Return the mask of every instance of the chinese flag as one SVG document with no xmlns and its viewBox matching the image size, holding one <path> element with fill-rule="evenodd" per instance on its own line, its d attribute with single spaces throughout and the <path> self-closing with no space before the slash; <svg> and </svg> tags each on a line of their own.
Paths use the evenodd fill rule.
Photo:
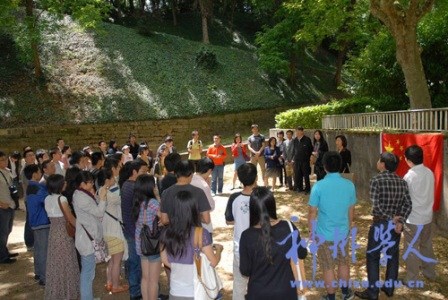
<svg viewBox="0 0 448 300">
<path fill-rule="evenodd" d="M 386 151 L 396 154 L 399 158 L 400 162 L 396 172 L 399 176 L 403 177 L 407 172 L 409 168 L 405 160 L 404 152 L 407 147 L 415 144 L 419 146 L 423 149 L 424 157 L 424 165 L 433 171 L 435 179 L 435 196 L 433 208 L 433 211 L 437 211 L 440 207 L 443 183 L 443 134 L 415 134 L 409 133 L 395 134 L 381 133 L 381 148 L 383 152 Z"/>
</svg>

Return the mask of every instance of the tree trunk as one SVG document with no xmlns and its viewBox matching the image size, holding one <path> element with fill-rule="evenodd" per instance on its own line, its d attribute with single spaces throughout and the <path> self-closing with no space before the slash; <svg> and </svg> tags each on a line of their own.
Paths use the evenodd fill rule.
<svg viewBox="0 0 448 300">
<path fill-rule="evenodd" d="M 129 0 L 129 9 L 131 14 L 133 14 L 135 10 L 134 1 L 135 0 Z"/>
<path fill-rule="evenodd" d="M 35 75 L 36 79 L 40 80 L 43 76 L 43 74 L 40 59 L 38 45 L 36 38 L 35 28 L 36 22 L 33 12 L 33 0 L 26 0 L 26 15 L 28 20 L 27 21 L 27 26 L 29 33 L 31 36 L 31 49 Z"/>
<path fill-rule="evenodd" d="M 208 28 L 208 22 L 207 18 L 203 13 L 202 16 L 202 29 L 203 39 L 203 43 L 208 44 L 210 43 L 209 39 Z"/>
<path fill-rule="evenodd" d="M 410 100 L 410 107 L 413 109 L 431 108 L 432 106 L 427 82 L 422 63 L 419 46 L 417 40 L 416 28 L 409 31 L 400 36 L 396 35 L 396 54 L 397 60 L 401 67 L 405 78 L 405 81 Z"/>
<path fill-rule="evenodd" d="M 145 10 L 144 11 L 146 2 L 145 0 L 140 0 L 140 11 L 142 15 L 144 14 Z"/>
<path fill-rule="evenodd" d="M 296 84 L 297 80 L 297 75 L 296 77 L 297 71 L 297 56 L 295 52 L 291 52 L 289 63 L 289 83 L 293 86 Z"/>
<path fill-rule="evenodd" d="M 176 0 L 171 0 L 172 2 L 172 8 L 173 24 L 175 26 L 177 26 L 177 5 Z"/>
<path fill-rule="evenodd" d="M 342 81 L 342 70 L 346 57 L 349 48 L 348 44 L 350 44 L 346 41 L 345 41 L 343 47 L 342 45 L 342 49 L 338 51 L 338 55 L 336 63 L 336 69 L 334 77 L 334 81 L 336 88 L 337 86 L 338 88 Z"/>
</svg>

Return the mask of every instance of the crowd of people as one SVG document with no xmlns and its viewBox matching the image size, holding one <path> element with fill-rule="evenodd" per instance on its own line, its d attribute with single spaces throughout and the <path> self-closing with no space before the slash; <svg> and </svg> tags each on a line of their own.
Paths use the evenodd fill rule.
<svg viewBox="0 0 448 300">
<path fill-rule="evenodd" d="M 131 299 L 194 299 L 194 253 L 203 252 L 214 267 L 220 262 L 223 246 L 213 243 L 213 226 L 210 212 L 215 208 L 214 196 L 222 194 L 224 186 L 223 176 L 227 153 L 219 135 L 213 135 L 213 144 L 205 149 L 196 129 L 187 145 L 188 160 L 183 160 L 174 146 L 172 137 L 167 136 L 154 155 L 146 143 L 137 143 L 136 137 L 131 134 L 128 142 L 120 148 L 115 140 L 99 142 L 97 152 L 87 146 L 81 151 L 74 151 L 59 138 L 49 151 L 25 148 L 22 155 L 16 151 L 8 156 L 0 150 L 0 264 L 16 263 L 18 254 L 9 252 L 6 244 L 13 225 L 15 211 L 19 206 L 13 188 L 21 185 L 24 195 L 26 214 L 24 241 L 28 250 L 33 251 L 35 280 L 45 287 L 45 299 L 94 299 L 93 286 L 96 266 L 94 241 L 105 241 L 108 251 L 105 288 L 110 293 L 129 292 Z M 312 140 L 306 136 L 303 127 L 278 133 L 267 141 L 254 123 L 246 143 L 239 133 L 235 135 L 230 151 L 234 161 L 234 173 L 231 190 L 235 190 L 237 179 L 242 187 L 230 195 L 225 212 L 226 223 L 233 226 L 233 299 L 297 299 L 297 291 L 289 284 L 296 279 L 287 255 L 304 259 L 309 252 L 295 224 L 278 218 L 274 193 L 279 177 L 280 185 L 301 193 L 310 194 L 308 220 L 310 235 L 309 240 L 322 239 L 317 255 L 327 292 L 323 299 L 335 299 L 336 288 L 330 284 L 337 278 L 348 281 L 350 274 L 348 244 L 334 256 L 331 249 L 341 238 L 346 238 L 354 225 L 355 185 L 343 175 L 351 172 L 351 156 L 345 135 L 335 137 L 335 151 L 330 151 L 321 131 L 316 129 Z M 431 171 L 423 165 L 423 151 L 418 145 L 407 148 L 404 156 L 411 169 L 403 180 L 394 173 L 400 160 L 392 153 L 382 153 L 377 164 L 378 174 L 370 182 L 373 222 L 369 231 L 367 251 L 367 270 L 369 283 L 379 281 L 379 264 L 381 252 L 384 248 L 390 259 L 387 265 L 386 279 L 398 280 L 399 242 L 403 230 L 406 246 L 412 245 L 426 257 L 434 258 L 431 242 L 432 202 L 434 198 L 434 178 Z M 141 233 L 146 225 L 151 229 L 161 226 L 160 252 L 146 256 L 142 250 Z M 420 261 L 415 253 L 411 253 L 407 265 L 406 281 L 418 280 L 420 263 L 425 277 L 435 278 L 434 264 Z M 364 291 L 353 292 L 348 286 L 341 286 L 343 300 L 353 299 L 355 294 L 362 299 L 378 299 L 379 287 L 373 285 Z M 388 225 L 394 245 L 388 249 L 375 232 Z M 159 292 L 160 272 L 166 272 L 169 285 L 169 296 Z M 196 227 L 202 227 L 202 245 L 196 247 L 193 238 Z M 395 292 L 393 286 L 380 288 L 389 297 Z M 419 225 L 423 226 L 424 235 L 413 241 Z M 120 278 L 122 260 L 126 266 L 126 278 Z M 310 177 L 313 170 L 317 180 L 311 190 Z M 265 186 L 258 186 L 258 166 Z M 338 277 L 334 274 L 338 265 Z"/>
</svg>

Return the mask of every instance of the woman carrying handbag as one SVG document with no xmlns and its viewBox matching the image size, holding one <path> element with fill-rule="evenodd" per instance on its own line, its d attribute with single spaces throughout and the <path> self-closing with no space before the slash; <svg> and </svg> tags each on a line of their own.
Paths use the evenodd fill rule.
<svg viewBox="0 0 448 300">
<path fill-rule="evenodd" d="M 212 245 L 210 239 L 210 234 L 206 229 L 202 228 L 202 245 L 200 247 L 194 247 L 195 227 L 201 227 L 200 215 L 197 206 L 197 202 L 194 196 L 188 191 L 179 191 L 175 197 L 175 207 L 171 216 L 169 214 L 170 225 L 162 232 L 161 241 L 161 257 L 163 264 L 171 269 L 170 280 L 170 300 L 203 300 L 204 298 L 196 297 L 195 292 L 194 274 L 197 270 L 194 261 L 194 255 L 201 252 L 206 256 L 210 263 L 210 266 L 215 267 L 219 262 L 221 258 L 221 253 L 223 249 L 221 245 Z"/>
</svg>

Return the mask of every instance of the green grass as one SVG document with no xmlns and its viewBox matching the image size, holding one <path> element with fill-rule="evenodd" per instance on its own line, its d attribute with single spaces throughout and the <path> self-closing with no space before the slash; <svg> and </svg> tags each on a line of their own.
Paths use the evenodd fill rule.
<svg viewBox="0 0 448 300">
<path fill-rule="evenodd" d="M 304 104 L 319 100 L 334 92 L 332 84 L 332 57 L 320 55 L 319 60 L 304 50 L 300 58 L 299 84 L 292 89 L 282 80 L 272 80 L 259 68 L 254 47 L 251 43 L 253 37 L 243 31 L 232 32 L 217 20 L 210 27 L 211 45 L 205 46 L 201 41 L 201 23 L 197 15 L 180 16 L 178 27 L 172 26 L 170 20 L 163 21 L 145 20 L 149 30 L 147 35 L 139 34 L 137 29 L 104 22 L 100 33 L 83 33 L 72 22 L 66 22 L 56 34 L 46 34 L 42 48 L 44 70 L 48 84 L 42 92 L 36 93 L 32 83 L 27 86 L 22 85 L 9 91 L 0 91 L 1 126 L 17 125 L 22 122 L 33 123 L 85 123 L 189 117 Z M 196 68 L 195 56 L 204 47 L 214 52 L 218 61 L 218 67 L 212 71 Z M 33 110 L 18 104 L 34 102 L 36 97 L 49 109 L 39 111 L 39 118 L 34 118 Z M 62 98 L 64 108 L 60 110 Z"/>
</svg>

